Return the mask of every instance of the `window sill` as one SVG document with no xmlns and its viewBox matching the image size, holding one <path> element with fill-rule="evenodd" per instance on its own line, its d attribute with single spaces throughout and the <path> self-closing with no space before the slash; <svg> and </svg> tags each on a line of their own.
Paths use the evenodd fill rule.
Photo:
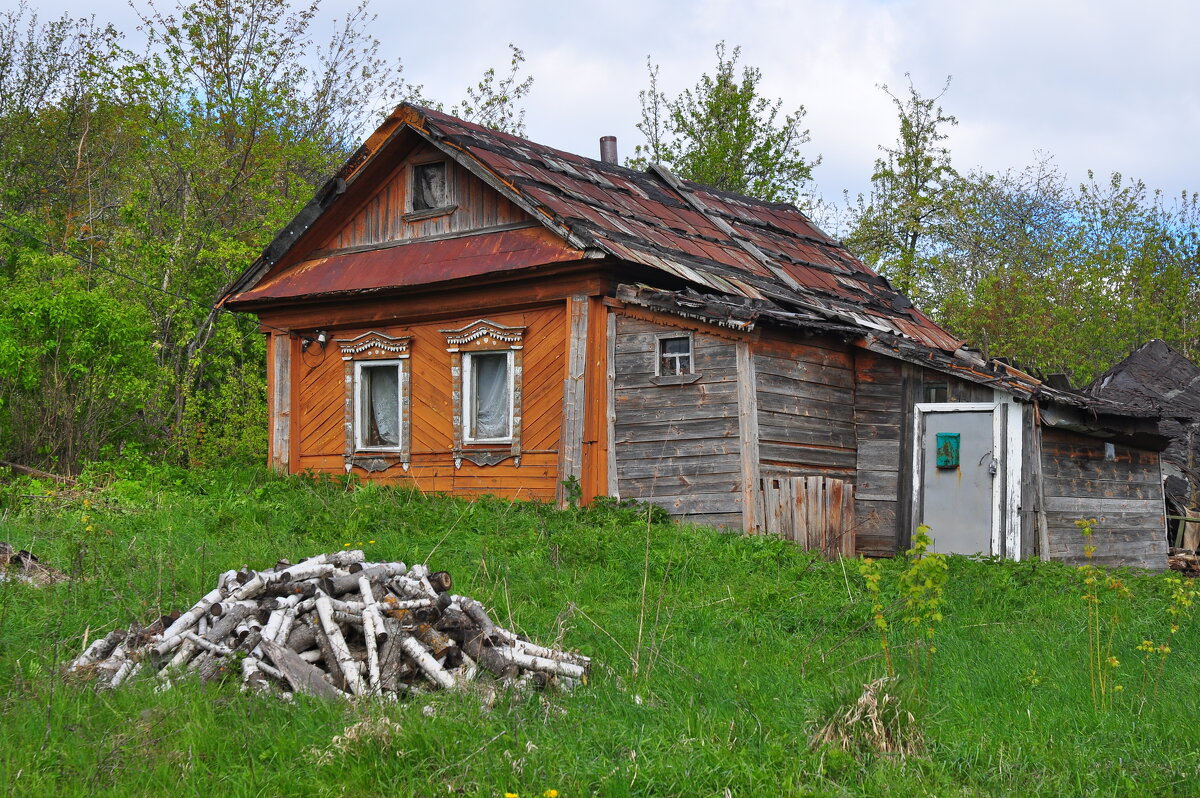
<svg viewBox="0 0 1200 798">
<path fill-rule="evenodd" d="M 675 375 L 658 375 L 650 377 L 649 380 L 653 385 L 677 385 L 694 383 L 700 379 L 702 375 L 698 373 Z"/>
<path fill-rule="evenodd" d="M 451 214 L 458 209 L 458 205 L 451 205 L 438 208 L 434 208 L 408 212 L 402 215 L 402 219 L 407 222 L 412 222 L 425 220 Z"/>
</svg>

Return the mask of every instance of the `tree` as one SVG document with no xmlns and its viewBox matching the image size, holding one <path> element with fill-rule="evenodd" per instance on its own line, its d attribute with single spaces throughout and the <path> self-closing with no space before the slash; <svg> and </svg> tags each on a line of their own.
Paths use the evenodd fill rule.
<svg viewBox="0 0 1200 798">
<path fill-rule="evenodd" d="M 494 67 L 487 69 L 478 84 L 466 88 L 465 98 L 451 108 L 451 114 L 483 126 L 520 136 L 525 136 L 525 110 L 520 104 L 532 89 L 533 77 L 527 76 L 518 82 L 518 76 L 525 60 L 524 51 L 510 43 L 510 70 L 505 78 L 497 81 Z"/>
<path fill-rule="evenodd" d="M 98 451 L 90 442 L 143 442 L 183 460 L 220 453 L 259 458 L 265 420 L 264 345 L 254 320 L 234 317 L 212 307 L 231 283 L 356 147 L 364 131 L 399 100 L 420 98 L 420 87 L 403 81 L 400 63 L 380 58 L 366 1 L 347 13 L 324 44 L 314 39 L 320 0 L 294 10 L 289 0 L 189 0 L 161 11 L 152 1 L 138 12 L 150 45 L 144 54 L 123 48 L 119 31 L 66 17 L 44 24 L 24 5 L 0 16 L 0 223 L 25 234 L 0 235 L 0 290 L 19 299 L 29 318 L 64 307 L 61 335 L 38 342 L 23 335 L 20 314 L 0 313 L 0 374 L 20 381 L 0 386 L 0 453 L 72 471 Z M 519 128 L 530 80 L 515 77 L 524 55 L 513 47 L 510 75 L 500 80 L 490 69 L 462 105 L 484 123 Z M 110 380 L 100 370 L 103 345 L 123 354 Z M 106 328 L 124 336 L 119 347 L 86 327 L 102 317 Z M 85 412 L 64 407 L 62 397 L 96 397 Z M 150 386 L 130 392 L 111 388 L 114 384 Z M 57 391 L 37 389 L 43 376 Z M 76 361 L 64 369 L 62 352 Z M 19 420 L 58 419 L 42 425 Z"/>
<path fill-rule="evenodd" d="M 1027 169 L 995 175 L 977 171 L 958 180 L 954 203 L 939 231 L 939 251 L 931 272 L 930 312 L 943 324 L 991 356 L 1006 356 L 1047 373 L 1064 372 L 1080 385 L 1151 338 L 1161 338 L 1191 357 L 1199 352 L 1195 335 L 1200 272 L 1196 243 L 1200 230 L 1200 206 L 1195 195 L 1182 195 L 1172 201 L 1135 180 L 1125 180 L 1119 173 L 1075 187 L 1045 158 Z"/>
<path fill-rule="evenodd" d="M 876 160 L 869 199 L 857 198 L 857 219 L 847 241 L 848 245 L 878 271 L 888 277 L 898 289 L 919 300 L 928 289 L 929 268 L 938 242 L 937 228 L 942 222 L 952 201 L 953 184 L 958 175 L 951 164 L 949 149 L 942 144 L 948 136 L 946 129 L 957 124 L 956 118 L 945 113 L 938 103 L 949 88 L 949 77 L 938 96 L 921 97 L 907 73 L 908 93 L 904 98 L 896 96 L 884 84 L 881 88 L 896 106 L 899 122 L 899 134 L 894 147 L 880 147 L 884 156 Z"/>
<path fill-rule="evenodd" d="M 685 179 L 770 201 L 800 202 L 820 158 L 809 160 L 802 155 L 802 148 L 809 140 L 809 131 L 800 127 L 806 111 L 802 105 L 790 114 L 782 114 L 783 99 L 770 100 L 758 94 L 761 72 L 755 67 L 744 67 L 738 76 L 739 47 L 728 55 L 724 42 L 716 44 L 717 67 L 714 75 L 703 74 L 695 86 L 670 99 L 658 88 L 659 67 L 647 61 L 651 87 L 639 93 L 643 119 L 637 126 L 647 141 L 635 148 L 635 157 L 628 161 L 629 167 L 645 169 L 651 163 L 663 163 Z"/>
</svg>

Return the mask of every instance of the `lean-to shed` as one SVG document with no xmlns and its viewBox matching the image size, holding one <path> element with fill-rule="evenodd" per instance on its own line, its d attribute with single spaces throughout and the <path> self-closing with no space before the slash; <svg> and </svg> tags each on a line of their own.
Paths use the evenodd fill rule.
<svg viewBox="0 0 1200 798">
<path fill-rule="evenodd" d="M 1050 387 L 1015 368 L 984 359 L 935 323 L 791 205 L 760 202 L 682 180 L 657 165 L 645 173 L 563 152 L 412 105 L 401 105 L 227 293 L 226 306 L 258 314 L 268 335 L 273 464 L 288 471 L 350 471 L 371 479 L 408 482 L 428 491 L 562 501 L 571 492 L 650 500 L 682 520 L 787 536 L 829 550 L 887 555 L 907 546 L 916 523 L 928 523 L 941 550 L 1012 557 L 1080 555 L 1076 517 L 1100 517 L 1097 557 L 1160 568 L 1165 555 L 1155 413 Z M 1114 502 L 1099 485 L 1109 471 L 1146 487 L 1146 500 Z"/>
<path fill-rule="evenodd" d="M 1167 497 L 1179 518 L 1200 516 L 1200 367 L 1163 341 L 1156 338 L 1144 344 L 1100 376 L 1084 389 L 1088 394 L 1130 405 L 1161 411 L 1160 430 L 1171 441 L 1161 456 Z M 1172 532 L 1170 539 L 1193 551 L 1200 547 L 1200 522 L 1168 524 Z"/>
</svg>

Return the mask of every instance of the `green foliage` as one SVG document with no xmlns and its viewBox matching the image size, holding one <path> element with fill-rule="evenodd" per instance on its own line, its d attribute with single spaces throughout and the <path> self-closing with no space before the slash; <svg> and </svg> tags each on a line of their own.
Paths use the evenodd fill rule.
<svg viewBox="0 0 1200 798">
<path fill-rule="evenodd" d="M 93 288 L 70 260 L 25 249 L 13 252 L 4 303 L 0 304 L 0 449 L 16 460 L 28 463 L 65 464 L 99 456 L 106 446 L 128 438 L 137 439 L 148 435 L 146 408 L 153 406 L 163 373 L 145 344 L 151 323 L 143 309 Z"/>
<path fill-rule="evenodd" d="M 936 250 L 937 234 L 952 204 L 952 194 L 957 174 L 951 164 L 949 149 L 943 143 L 948 136 L 946 129 L 958 124 L 956 117 L 946 114 L 938 103 L 949 88 L 949 77 L 938 96 L 921 97 L 907 73 L 908 93 L 902 100 L 885 86 L 881 87 L 898 110 L 899 134 L 894 148 L 880 147 L 885 156 L 875 161 L 870 199 L 858 196 L 855 226 L 847 238 L 847 244 L 900 290 L 914 299 L 921 298 L 929 286 L 932 252 Z"/>
<path fill-rule="evenodd" d="M 63 417 L 44 430 L 0 438 L 0 456 L 73 472 L 107 444 L 140 444 L 183 462 L 213 462 L 214 458 L 262 458 L 265 454 L 264 348 L 253 319 L 231 319 L 212 305 L 353 150 L 364 132 L 399 100 L 420 98 L 421 87 L 404 81 L 401 64 L 382 58 L 366 0 L 333 25 L 328 40 L 318 40 L 320 0 L 296 7 L 287 0 L 190 0 L 161 8 L 151 0 L 135 9 L 149 45 L 144 53 L 128 50 L 115 28 L 66 18 L 43 23 L 26 4 L 0 14 L 0 224 L 0 288 L 9 293 L 36 291 L 36 281 L 54 282 L 71 273 L 65 285 L 44 290 L 73 297 L 84 284 L 93 302 L 129 313 L 127 324 L 110 329 L 138 328 L 120 350 L 141 346 L 137 367 L 122 362 L 119 373 L 144 375 L 147 358 L 155 372 L 139 403 L 115 393 L 107 410 L 82 412 L 56 391 L 23 393 L 22 417 Z M 531 84 L 515 76 L 525 56 L 513 46 L 510 75 L 500 80 L 490 69 L 460 107 L 481 122 L 519 129 L 524 115 L 518 106 Z M 75 256 L 78 272 L 25 257 L 28 247 Z M 48 446 L 23 440 L 59 436 L 70 416 L 73 440 Z M 22 355 L 25 368 L 38 369 L 52 362 Z M 65 339 L 94 337 L 93 331 L 66 329 Z M 65 318 L 69 324 L 84 324 L 83 311 Z M 62 382 L 50 372 L 38 378 L 55 385 Z M 97 369 L 82 361 L 69 369 Z"/>
<path fill-rule="evenodd" d="M 1149 339 L 1161 338 L 1188 356 L 1196 356 L 1196 301 L 1200 271 L 1200 203 L 1195 195 L 1169 200 L 1138 181 L 1125 181 L 1119 174 L 1070 189 L 1059 171 L 1044 163 L 1018 174 L 970 176 L 961 183 L 952 235 L 938 265 L 941 287 L 933 308 L 939 319 L 993 356 L 1007 356 L 1049 372 L 1065 372 L 1081 385 Z"/>
<path fill-rule="evenodd" d="M 927 551 L 932 542 L 929 526 L 919 525 L 914 536 L 912 547 L 906 552 L 907 566 L 899 578 L 899 590 L 904 599 L 904 623 L 908 633 L 909 675 L 915 691 L 919 694 L 928 692 L 932 681 L 932 655 L 937 651 L 934 641 L 937 626 L 944 620 L 942 609 L 945 603 L 945 591 L 950 574 L 945 554 Z"/>
<path fill-rule="evenodd" d="M 524 51 L 510 43 L 510 68 L 506 77 L 497 81 L 494 67 L 487 69 L 477 85 L 466 88 L 466 97 L 450 109 L 451 114 L 487 127 L 519 136 L 525 136 L 525 110 L 520 104 L 532 89 L 533 77 L 527 76 L 518 82 L 518 76 L 525 59 Z"/>
<path fill-rule="evenodd" d="M 800 202 L 820 158 L 807 160 L 800 151 L 809 140 L 808 130 L 800 128 L 806 111 L 802 105 L 790 113 L 782 113 L 782 99 L 771 100 L 759 94 L 760 70 L 745 66 L 738 75 L 739 46 L 729 55 L 723 42 L 716 45 L 717 66 L 714 74 L 703 73 L 696 85 L 670 100 L 658 87 L 659 68 L 648 61 L 650 88 L 639 93 L 643 120 L 637 125 L 647 143 L 635 147 L 635 155 L 627 164 L 632 168 L 644 169 L 654 162 L 666 165 L 683 178 L 725 190 L 745 194 L 773 202 Z"/>
<path fill-rule="evenodd" d="M 848 245 L 944 326 L 991 357 L 1006 357 L 1041 373 L 1065 373 L 1080 386 L 1151 338 L 1160 338 L 1190 357 L 1200 354 L 1195 334 L 1200 295 L 1200 195 L 1185 193 L 1171 199 L 1117 173 L 1072 187 L 1048 155 L 1024 169 L 993 173 L 976 171 L 963 175 L 954 170 L 945 140 L 956 120 L 938 104 L 945 91 L 933 98 L 922 97 L 910 83 L 906 98 L 889 94 L 898 111 L 901 135 L 876 163 L 872 194 L 849 207 Z"/>
</svg>

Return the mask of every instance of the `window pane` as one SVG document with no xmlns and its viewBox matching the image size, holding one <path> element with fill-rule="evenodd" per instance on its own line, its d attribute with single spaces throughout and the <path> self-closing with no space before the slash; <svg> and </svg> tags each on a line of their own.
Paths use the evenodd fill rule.
<svg viewBox="0 0 1200 798">
<path fill-rule="evenodd" d="M 687 354 L 689 351 L 689 338 L 667 338 L 661 340 L 664 355 L 665 354 Z"/>
<path fill-rule="evenodd" d="M 399 388 L 399 367 L 395 365 L 365 367 L 361 369 L 363 406 L 359 417 L 365 428 L 361 431 L 362 445 L 373 447 L 399 447 L 400 415 Z"/>
<path fill-rule="evenodd" d="M 487 439 L 506 438 L 511 436 L 509 360 L 507 353 L 475 354 L 470 356 L 472 394 L 470 435 L 471 439 Z"/>
<path fill-rule="evenodd" d="M 691 360 L 691 339 L 687 337 L 665 338 L 659 339 L 659 375 L 680 375 L 692 373 Z"/>
<path fill-rule="evenodd" d="M 415 166 L 414 171 L 413 187 L 412 210 L 416 211 L 446 207 L 448 203 L 446 184 L 446 163 L 435 163 Z"/>
</svg>

